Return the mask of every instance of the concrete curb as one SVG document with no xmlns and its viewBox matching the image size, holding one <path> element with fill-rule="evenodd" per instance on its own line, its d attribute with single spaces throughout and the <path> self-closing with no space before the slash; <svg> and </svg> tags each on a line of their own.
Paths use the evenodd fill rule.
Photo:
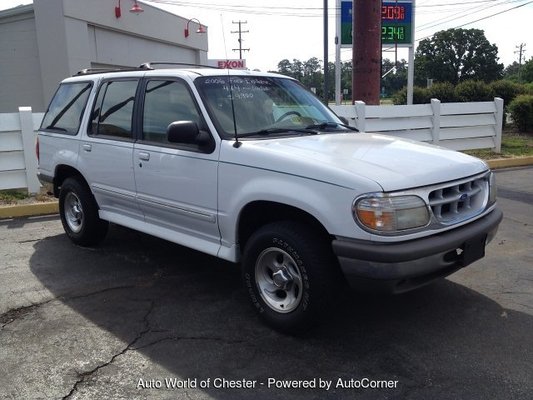
<svg viewBox="0 0 533 400">
<path fill-rule="evenodd" d="M 488 160 L 486 161 L 491 169 L 498 169 L 514 167 L 526 166 L 533 165 L 533 156 L 526 157 L 506 158 Z"/>
<path fill-rule="evenodd" d="M 4 206 L 0 206 L 0 219 L 4 219 L 22 217 L 56 214 L 58 213 L 58 204 L 57 200 L 52 202 L 25 204 Z"/>
<path fill-rule="evenodd" d="M 0 219 L 45 215 L 54 214 L 58 214 L 58 201 L 52 201 L 54 202 L 39 203 L 5 206 L 0 206 Z M 516 158 L 493 159 L 486 161 L 491 169 L 499 169 L 533 165 L 533 157 L 518 157 Z"/>
</svg>

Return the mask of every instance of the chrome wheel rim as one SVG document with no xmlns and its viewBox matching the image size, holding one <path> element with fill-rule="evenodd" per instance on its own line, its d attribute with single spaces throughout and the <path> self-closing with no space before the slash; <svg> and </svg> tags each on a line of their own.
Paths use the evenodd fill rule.
<svg viewBox="0 0 533 400">
<path fill-rule="evenodd" d="M 258 257 L 255 268 L 255 276 L 260 295 L 266 304 L 273 310 L 280 313 L 288 313 L 296 309 L 302 300 L 303 286 L 302 274 L 294 258 L 284 251 L 278 248 L 272 247 L 264 250 Z"/>
<path fill-rule="evenodd" d="M 84 219 L 84 215 L 82 206 L 79 198 L 74 192 L 70 192 L 65 196 L 64 207 L 65 219 L 68 226 L 71 231 L 75 233 L 79 233 L 83 227 Z"/>
</svg>

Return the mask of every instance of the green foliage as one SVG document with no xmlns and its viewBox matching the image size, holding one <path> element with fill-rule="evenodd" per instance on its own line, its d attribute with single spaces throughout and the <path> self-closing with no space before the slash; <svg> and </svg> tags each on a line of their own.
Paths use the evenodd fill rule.
<svg viewBox="0 0 533 400">
<path fill-rule="evenodd" d="M 396 63 L 388 59 L 382 59 L 382 76 L 384 75 L 381 81 L 381 89 L 385 96 L 389 96 L 394 93 L 401 89 L 406 84 L 407 80 L 407 61 L 403 59 Z"/>
<path fill-rule="evenodd" d="M 457 99 L 462 102 L 485 101 L 491 101 L 494 97 L 490 86 L 483 82 L 477 81 L 465 81 L 458 84 L 455 89 L 455 94 Z"/>
<path fill-rule="evenodd" d="M 3 190 L 1 191 L 0 192 L 0 204 L 13 204 L 20 200 L 24 199 L 28 197 L 28 193 L 18 190 Z"/>
<path fill-rule="evenodd" d="M 524 87 L 514 82 L 507 80 L 500 80 L 498 81 L 491 82 L 489 86 L 491 90 L 494 97 L 499 97 L 503 99 L 505 106 L 508 106 L 517 95 L 524 93 L 525 89 Z"/>
<path fill-rule="evenodd" d="M 532 58 L 524 64 L 521 69 L 519 73 L 520 79 L 522 82 L 529 83 L 533 82 L 533 58 Z"/>
<path fill-rule="evenodd" d="M 413 89 L 413 104 L 422 104 L 429 103 L 431 98 L 430 94 L 428 89 L 416 86 Z M 403 105 L 407 104 L 407 90 L 405 87 L 393 95 L 392 100 L 394 105 Z"/>
<path fill-rule="evenodd" d="M 430 99 L 433 98 L 438 99 L 442 102 L 454 102 L 458 100 L 455 93 L 455 89 L 454 85 L 449 82 L 439 82 L 432 85 L 428 90 Z"/>
<path fill-rule="evenodd" d="M 498 50 L 496 45 L 490 44 L 486 38 L 483 30 L 475 29 L 450 29 L 438 32 L 430 38 L 421 41 L 416 51 L 415 66 L 415 72 L 417 84 L 424 84 L 427 78 L 442 82 L 450 82 L 454 84 L 467 80 L 481 80 L 488 82 L 501 78 L 503 70 L 503 64 L 498 64 Z"/>
<path fill-rule="evenodd" d="M 533 95 L 519 95 L 513 100 L 509 106 L 510 113 L 515 125 L 520 131 L 525 132 L 529 132 L 533 131 Z"/>
<path fill-rule="evenodd" d="M 523 89 L 523 94 L 528 94 L 533 95 L 533 82 L 529 83 L 522 85 Z"/>
</svg>

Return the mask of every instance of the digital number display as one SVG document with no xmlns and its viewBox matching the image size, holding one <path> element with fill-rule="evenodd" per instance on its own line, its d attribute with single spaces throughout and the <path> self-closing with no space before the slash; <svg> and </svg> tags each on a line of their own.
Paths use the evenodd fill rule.
<svg viewBox="0 0 533 400">
<path fill-rule="evenodd" d="M 383 46 L 393 46 L 408 47 L 413 46 L 414 33 L 413 28 L 414 13 L 413 0 L 384 0 L 381 4 L 381 37 Z M 341 0 L 341 47 L 352 45 L 353 41 L 352 35 L 353 31 L 352 22 L 353 24 L 353 17 L 352 12 L 353 4 L 353 0 Z"/>
<path fill-rule="evenodd" d="M 382 20 L 384 21 L 388 21 L 392 20 L 397 21 L 404 21 L 405 19 L 405 7 L 403 6 L 389 6 L 384 6 L 386 5 L 382 6 Z"/>
<path fill-rule="evenodd" d="M 394 26 L 382 26 L 382 41 L 387 42 L 392 42 L 401 41 L 405 40 L 405 27 L 403 26 L 398 26 L 392 25 Z"/>
<path fill-rule="evenodd" d="M 403 45 L 412 43 L 412 26 L 413 10 L 412 3 L 391 1 L 383 1 L 381 10 L 382 30 L 382 45 Z"/>
</svg>

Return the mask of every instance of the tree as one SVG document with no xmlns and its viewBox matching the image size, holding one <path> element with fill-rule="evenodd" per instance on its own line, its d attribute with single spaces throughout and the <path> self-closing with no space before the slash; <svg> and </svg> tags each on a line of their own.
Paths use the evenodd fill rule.
<svg viewBox="0 0 533 400">
<path fill-rule="evenodd" d="M 506 67 L 503 72 L 503 77 L 504 79 L 508 79 L 514 81 L 518 81 L 519 79 L 519 74 L 521 67 L 521 66 L 518 62 L 514 61 L 514 62 Z"/>
<path fill-rule="evenodd" d="M 526 83 L 533 82 L 533 57 L 525 63 L 522 67 L 520 71 L 520 79 L 521 81 Z"/>
<path fill-rule="evenodd" d="M 382 92 L 387 96 L 389 96 L 403 88 L 407 83 L 407 61 L 403 59 L 396 63 L 388 59 L 383 59 L 382 64 L 382 75 L 381 86 Z"/>
<path fill-rule="evenodd" d="M 494 44 L 490 44 L 486 38 L 483 30 L 475 29 L 460 29 L 450 29 L 438 32 L 430 38 L 421 41 L 416 51 L 415 70 L 418 83 L 425 85 L 426 79 L 430 78 L 440 82 L 449 82 L 456 84 L 465 80 L 478 80 L 488 82 L 502 78 L 503 64 L 498 63 L 498 47 Z"/>
</svg>

